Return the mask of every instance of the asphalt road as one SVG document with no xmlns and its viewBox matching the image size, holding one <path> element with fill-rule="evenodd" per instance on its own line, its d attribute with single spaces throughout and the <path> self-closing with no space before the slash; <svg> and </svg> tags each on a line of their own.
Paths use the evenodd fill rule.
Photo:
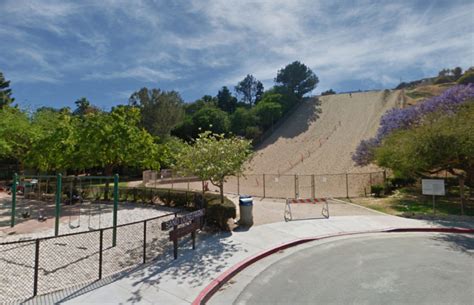
<svg viewBox="0 0 474 305">
<path fill-rule="evenodd" d="M 339 239 L 332 241 L 316 242 L 301 249 L 293 249 L 278 259 L 272 258 L 269 262 L 261 261 L 251 270 L 238 275 L 221 291 L 210 300 L 209 304 L 353 304 L 474 304 L 474 235 L 407 233 L 402 234 L 387 233 Z"/>
</svg>

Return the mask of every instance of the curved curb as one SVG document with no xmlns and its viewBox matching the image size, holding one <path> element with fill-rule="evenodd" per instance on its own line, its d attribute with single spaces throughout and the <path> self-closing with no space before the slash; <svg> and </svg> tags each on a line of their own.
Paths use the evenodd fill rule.
<svg viewBox="0 0 474 305">
<path fill-rule="evenodd" d="M 328 238 L 375 233 L 418 232 L 456 233 L 461 234 L 474 234 L 474 229 L 451 227 L 448 228 L 394 228 L 390 229 L 366 231 L 350 232 L 304 238 L 285 243 L 257 254 L 240 262 L 221 274 L 202 290 L 192 303 L 192 305 L 204 305 L 224 284 L 241 271 L 256 262 L 270 255 L 285 249 L 309 242 Z"/>
</svg>

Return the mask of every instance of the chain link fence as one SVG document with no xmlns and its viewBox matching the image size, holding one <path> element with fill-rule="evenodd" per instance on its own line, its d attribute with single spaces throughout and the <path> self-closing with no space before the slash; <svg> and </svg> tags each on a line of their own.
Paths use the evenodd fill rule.
<svg viewBox="0 0 474 305">
<path fill-rule="evenodd" d="M 34 240 L 0 243 L 0 303 L 17 302 L 35 296 L 82 284 L 86 284 L 137 266 L 158 258 L 171 248 L 171 243 L 167 232 L 161 230 L 161 223 L 178 216 L 176 212 L 141 221 L 116 226 L 117 231 L 115 246 L 114 244 L 112 227 L 96 230 L 69 234 L 52 237 L 39 238 Z"/>
<path fill-rule="evenodd" d="M 370 185 L 383 184 L 385 180 L 385 173 L 381 170 L 380 172 L 362 173 L 349 173 L 317 175 L 289 175 L 267 174 L 253 174 L 237 177 L 230 177 L 227 181 L 225 185 L 224 191 L 230 193 L 251 195 L 256 197 L 279 198 L 301 198 L 324 197 L 340 197 L 338 198 L 368 196 L 370 193 Z"/>
<path fill-rule="evenodd" d="M 370 196 L 370 186 L 377 184 L 383 184 L 386 178 L 384 170 L 379 172 L 357 173 L 323 174 L 307 175 L 251 174 L 240 176 L 231 176 L 226 178 L 226 182 L 224 188 L 224 192 L 232 194 L 244 194 L 258 197 L 275 198 L 299 198 L 328 197 L 341 198 Z M 170 183 L 170 180 L 167 184 L 158 181 L 150 182 L 148 186 L 164 186 L 178 190 L 202 190 L 202 182 L 193 178 L 181 178 Z M 218 191 L 218 188 L 207 182 L 208 189 L 211 191 Z"/>
</svg>

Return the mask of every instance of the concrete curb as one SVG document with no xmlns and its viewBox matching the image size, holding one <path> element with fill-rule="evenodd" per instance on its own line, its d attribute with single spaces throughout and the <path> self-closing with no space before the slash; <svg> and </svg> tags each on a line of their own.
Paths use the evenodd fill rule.
<svg viewBox="0 0 474 305">
<path fill-rule="evenodd" d="M 303 238 L 288 242 L 264 251 L 242 261 L 229 269 L 220 275 L 204 288 L 192 303 L 192 305 L 204 305 L 224 284 L 241 271 L 254 263 L 270 255 L 288 248 L 296 246 L 305 243 L 318 240 L 344 236 L 368 234 L 373 233 L 385 233 L 408 232 L 430 232 L 447 233 L 470 234 L 474 234 L 474 229 L 470 229 L 453 227 L 447 228 L 394 228 L 381 230 L 350 232 L 313 237 Z"/>
</svg>

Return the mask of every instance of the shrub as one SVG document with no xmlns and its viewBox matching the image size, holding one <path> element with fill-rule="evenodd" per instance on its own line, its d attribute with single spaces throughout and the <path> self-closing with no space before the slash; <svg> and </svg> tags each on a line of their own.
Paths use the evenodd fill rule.
<svg viewBox="0 0 474 305">
<path fill-rule="evenodd" d="M 469 103 L 474 96 L 474 84 L 467 85 L 458 85 L 445 90 L 441 95 L 433 97 L 423 102 L 413 106 L 401 109 L 395 108 L 388 111 L 382 116 L 378 130 L 375 137 L 361 142 L 352 156 L 353 161 L 360 166 L 364 166 L 373 161 L 374 153 L 375 148 L 379 147 L 383 140 L 396 131 L 411 129 L 421 125 L 426 117 L 431 114 L 438 112 L 442 112 L 448 115 L 452 115 L 458 112 L 462 105 Z"/>
<path fill-rule="evenodd" d="M 119 201 L 131 201 L 146 204 L 156 204 L 161 203 L 165 206 L 180 208 L 188 210 L 196 210 L 204 207 L 206 210 L 206 220 L 208 224 L 213 224 L 224 230 L 229 230 L 227 223 L 228 219 L 236 217 L 236 208 L 233 202 L 224 196 L 224 203 L 220 204 L 220 194 L 206 193 L 203 199 L 202 193 L 194 191 L 150 188 L 133 188 L 119 187 Z M 90 198 L 93 200 L 99 200 L 103 199 L 105 188 L 101 187 L 94 187 L 83 190 L 93 194 L 94 198 Z M 112 196 L 109 195 L 109 199 L 112 200 Z"/>
<path fill-rule="evenodd" d="M 390 182 L 393 187 L 398 188 L 413 185 L 416 181 L 416 179 L 415 178 L 407 177 L 396 177 L 389 179 Z"/>
<path fill-rule="evenodd" d="M 474 72 L 470 72 L 472 73 L 466 73 L 458 79 L 457 83 L 460 84 L 465 84 L 474 83 Z"/>
<path fill-rule="evenodd" d="M 332 95 L 337 93 L 332 89 L 330 89 L 321 93 L 322 96 L 328 95 Z"/>
<path fill-rule="evenodd" d="M 447 76 L 440 76 L 439 78 L 438 76 L 434 82 L 434 84 L 440 84 L 452 82 L 454 80 L 451 77 Z"/>
<path fill-rule="evenodd" d="M 384 190 L 384 185 L 381 184 L 371 185 L 371 194 L 374 194 L 374 197 L 381 197 L 382 193 Z"/>
<path fill-rule="evenodd" d="M 224 199 L 224 203 L 220 203 L 220 195 L 218 194 L 206 193 L 204 197 L 205 198 L 206 218 L 208 224 L 215 224 L 220 228 L 224 230 L 230 230 L 227 223 L 230 218 L 236 218 L 236 208 L 234 203 L 226 197 Z"/>
<path fill-rule="evenodd" d="M 248 128 L 247 126 L 245 133 L 245 137 L 248 139 L 256 139 L 262 135 L 262 132 L 259 127 L 255 126 L 249 126 Z"/>
</svg>

